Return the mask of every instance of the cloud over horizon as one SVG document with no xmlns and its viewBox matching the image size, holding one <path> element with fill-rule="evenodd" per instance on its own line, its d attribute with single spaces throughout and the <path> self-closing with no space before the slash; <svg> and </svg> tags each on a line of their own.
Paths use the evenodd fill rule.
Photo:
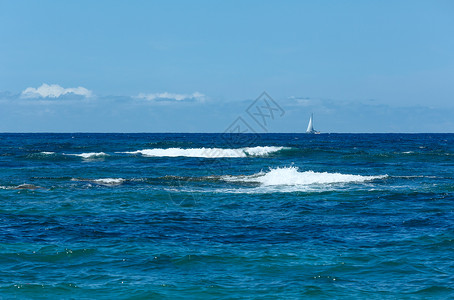
<svg viewBox="0 0 454 300">
<path fill-rule="evenodd" d="M 195 92 L 191 94 L 181 94 L 175 93 L 163 92 L 161 93 L 148 93 L 150 94 L 140 93 L 137 97 L 137 98 L 152 101 L 203 101 L 207 98 L 204 94 L 197 92 Z"/>
<path fill-rule="evenodd" d="M 0 103 L 3 107 L 0 111 L 0 132 L 76 132 L 80 131 L 89 132 L 222 132 L 241 115 L 251 127 L 255 121 L 244 115 L 247 108 L 254 103 L 254 99 L 230 100 L 208 97 L 198 92 L 183 94 L 166 92 L 143 94 L 136 96 L 104 95 L 96 94 L 82 87 L 74 88 L 64 88 L 58 85 L 44 84 L 37 88 L 27 88 L 22 93 L 0 92 Z M 311 113 L 314 113 L 315 120 L 314 127 L 322 132 L 356 133 L 361 132 L 453 132 L 454 124 L 452 118 L 454 106 L 447 106 L 440 108 L 432 108 L 426 105 L 390 105 L 379 100 L 369 99 L 357 100 L 324 98 L 300 96 L 274 98 L 285 111 L 285 118 L 275 119 L 267 130 L 270 132 L 304 132 Z"/>
<path fill-rule="evenodd" d="M 29 87 L 22 91 L 21 96 L 24 98 L 58 98 L 62 96 L 71 94 L 86 97 L 91 97 L 93 92 L 81 86 L 74 88 L 64 88 L 57 84 L 53 84 L 49 85 L 44 83 L 38 88 Z"/>
</svg>

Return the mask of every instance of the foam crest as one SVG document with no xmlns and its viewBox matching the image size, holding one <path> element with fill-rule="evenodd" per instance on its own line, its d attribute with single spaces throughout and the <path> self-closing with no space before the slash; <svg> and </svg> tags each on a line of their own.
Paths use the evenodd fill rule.
<svg viewBox="0 0 454 300">
<path fill-rule="evenodd" d="M 81 157 L 85 159 L 90 159 L 104 157 L 109 155 L 103 152 L 92 152 L 90 153 L 72 154 L 64 154 L 67 155 L 76 156 Z"/>
<path fill-rule="evenodd" d="M 96 179 L 92 181 L 95 183 L 105 185 L 119 185 L 121 184 L 126 180 L 122 178 L 99 178 L 101 179 Z"/>
<path fill-rule="evenodd" d="M 140 154 L 146 157 L 188 157 L 211 158 L 238 158 L 250 156 L 265 156 L 278 151 L 284 149 L 284 147 L 268 146 L 258 146 L 256 147 L 249 147 L 232 149 L 216 148 L 190 148 L 186 149 L 178 148 L 169 148 L 165 149 L 159 148 L 139 150 L 130 152 L 121 152 L 128 154 Z"/>
<path fill-rule="evenodd" d="M 234 176 L 223 176 L 222 179 L 226 181 L 237 182 L 258 183 L 264 186 L 281 186 L 279 185 L 294 186 L 320 184 L 350 183 L 357 182 L 363 182 L 387 177 L 387 175 L 371 176 L 367 176 L 347 174 L 322 172 L 316 172 L 310 171 L 300 172 L 297 167 L 288 167 L 284 168 L 271 169 L 267 172 L 260 172 L 252 175 Z"/>
<path fill-rule="evenodd" d="M 284 149 L 290 149 L 286 147 L 268 146 L 258 146 L 256 147 L 252 147 L 242 148 L 244 152 L 248 155 L 253 156 L 265 156 L 272 153 L 280 151 Z"/>
<path fill-rule="evenodd" d="M 44 152 L 40 152 L 40 154 L 47 155 L 53 155 L 56 153 L 54 152 L 50 152 L 42 151 Z"/>
<path fill-rule="evenodd" d="M 72 178 L 71 181 L 75 181 L 88 182 L 94 183 L 100 185 L 109 186 L 113 186 L 120 185 L 126 181 L 126 179 L 120 178 L 106 178 L 92 179 L 76 178 Z"/>
</svg>

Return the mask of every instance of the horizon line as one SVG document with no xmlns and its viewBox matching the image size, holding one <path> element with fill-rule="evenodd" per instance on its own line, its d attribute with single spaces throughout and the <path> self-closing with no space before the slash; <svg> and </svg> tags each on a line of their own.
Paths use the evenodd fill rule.
<svg viewBox="0 0 454 300">
<path fill-rule="evenodd" d="M 267 134 L 302 134 L 310 136 L 315 135 L 310 133 L 302 132 L 256 132 L 238 133 L 230 132 L 232 133 L 222 132 L 181 132 L 177 131 L 159 132 L 106 132 L 92 131 L 94 132 L 86 131 L 76 131 L 54 132 L 47 131 L 27 132 L 13 132 L 6 131 L 4 132 L 0 132 L 0 134 L 260 134 L 258 135 Z M 454 134 L 454 132 L 320 132 L 319 134 L 325 135 L 330 134 Z"/>
</svg>

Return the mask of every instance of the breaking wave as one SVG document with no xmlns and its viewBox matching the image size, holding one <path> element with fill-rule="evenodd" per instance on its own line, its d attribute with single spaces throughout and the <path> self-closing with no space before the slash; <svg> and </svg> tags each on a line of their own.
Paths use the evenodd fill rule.
<svg viewBox="0 0 454 300">
<path fill-rule="evenodd" d="M 101 179 L 96 179 L 92 181 L 95 183 L 96 183 L 104 185 L 119 185 L 121 184 L 126 180 L 122 178 L 99 178 Z"/>
<path fill-rule="evenodd" d="M 126 181 L 126 179 L 120 178 L 107 178 L 91 179 L 75 178 L 70 179 L 73 181 L 89 182 L 94 183 L 99 185 L 110 186 L 115 186 L 120 185 Z"/>
<path fill-rule="evenodd" d="M 189 157 L 212 158 L 238 158 L 252 156 L 264 156 L 286 149 L 285 147 L 269 146 L 258 146 L 256 147 L 249 147 L 232 149 L 216 148 L 191 148 L 187 149 L 177 148 L 171 148 L 163 149 L 159 148 L 139 150 L 130 152 L 122 152 L 120 153 L 133 154 L 140 154 L 146 157 Z"/>
<path fill-rule="evenodd" d="M 50 152 L 42 151 L 44 152 L 40 152 L 40 154 L 45 155 L 53 155 L 56 153 L 54 152 Z"/>
<path fill-rule="evenodd" d="M 109 156 L 109 155 L 103 152 L 93 152 L 89 153 L 73 154 L 63 154 L 66 155 L 82 157 L 84 159 L 91 159 L 104 157 Z"/>
<path fill-rule="evenodd" d="M 353 183 L 357 182 L 357 183 L 385 178 L 389 175 L 368 176 L 334 173 L 308 171 L 300 172 L 297 167 L 291 167 L 279 168 L 271 169 L 267 172 L 261 172 L 251 175 L 230 176 L 230 175 L 221 177 L 222 180 L 230 182 L 234 182 L 257 183 L 263 186 L 297 186 L 319 184 Z"/>
</svg>

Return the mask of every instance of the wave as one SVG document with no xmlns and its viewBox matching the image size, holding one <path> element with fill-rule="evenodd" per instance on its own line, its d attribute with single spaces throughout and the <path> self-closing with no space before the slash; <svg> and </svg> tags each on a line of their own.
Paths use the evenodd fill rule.
<svg viewBox="0 0 454 300">
<path fill-rule="evenodd" d="M 53 155 L 56 153 L 54 152 L 50 152 L 42 151 L 44 152 L 40 152 L 40 154 L 47 155 Z"/>
<path fill-rule="evenodd" d="M 0 189 L 17 190 L 31 190 L 44 189 L 43 187 L 31 184 L 24 183 L 24 184 L 17 185 L 11 186 L 0 186 Z"/>
<path fill-rule="evenodd" d="M 216 148 L 190 148 L 186 149 L 178 148 L 169 148 L 165 149 L 159 148 L 139 150 L 130 152 L 121 152 L 119 153 L 134 154 L 140 154 L 146 157 L 188 157 L 211 158 L 239 158 L 251 156 L 264 156 L 286 149 L 285 147 L 269 146 L 258 146 L 256 147 L 249 147 L 232 149 Z"/>
<path fill-rule="evenodd" d="M 109 155 L 103 152 L 90 152 L 90 153 L 72 154 L 63 154 L 66 155 L 82 157 L 84 159 L 88 159 L 99 158 L 107 156 L 109 156 Z"/>
<path fill-rule="evenodd" d="M 110 186 L 115 186 L 120 185 L 126 181 L 126 179 L 120 178 L 109 178 L 89 179 L 77 178 L 73 178 L 70 180 L 75 181 L 89 182 L 94 183 L 99 185 Z"/>
<path fill-rule="evenodd" d="M 191 177 L 167 176 L 158 179 L 165 181 L 175 182 L 175 185 L 167 184 L 166 190 L 170 192 L 179 192 L 188 193 L 196 196 L 203 193 L 252 194 L 289 193 L 298 192 L 313 193 L 326 192 L 341 189 L 351 189 L 355 190 L 363 186 L 369 188 L 376 185 L 368 182 L 389 177 L 388 175 L 366 176 L 360 175 L 310 171 L 300 172 L 298 167 L 271 168 L 266 172 L 261 171 L 252 175 L 234 175 Z M 202 183 L 212 183 L 207 185 Z"/>
<path fill-rule="evenodd" d="M 223 176 L 220 178 L 225 181 L 232 182 L 257 183 L 263 186 L 295 186 L 319 184 L 323 185 L 341 183 L 358 183 L 378 179 L 382 179 L 388 177 L 388 175 L 369 176 L 335 173 L 307 171 L 301 173 L 297 167 L 290 167 L 270 169 L 268 172 L 261 172 L 251 175 L 229 176 L 231 175 Z"/>
<path fill-rule="evenodd" d="M 121 184 L 126 180 L 122 178 L 99 178 L 101 179 L 96 179 L 92 181 L 95 183 L 106 185 L 117 185 Z"/>
</svg>

